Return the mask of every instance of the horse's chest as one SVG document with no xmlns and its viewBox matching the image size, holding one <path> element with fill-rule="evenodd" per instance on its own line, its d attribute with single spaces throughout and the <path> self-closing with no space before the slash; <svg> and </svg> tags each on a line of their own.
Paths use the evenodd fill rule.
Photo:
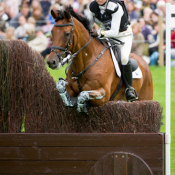
<svg viewBox="0 0 175 175">
<path fill-rule="evenodd" d="M 75 94 L 79 94 L 80 93 L 80 89 L 82 89 L 82 83 L 81 85 L 79 81 L 75 81 L 70 83 L 71 88 Z"/>
</svg>

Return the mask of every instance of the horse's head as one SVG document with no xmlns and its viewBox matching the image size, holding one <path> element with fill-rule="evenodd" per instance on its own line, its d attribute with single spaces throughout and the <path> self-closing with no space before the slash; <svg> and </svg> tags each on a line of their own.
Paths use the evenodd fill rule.
<svg viewBox="0 0 175 175">
<path fill-rule="evenodd" d="M 54 19 L 55 19 L 56 23 L 52 29 L 51 33 L 52 43 L 51 53 L 47 59 L 47 63 L 51 69 L 59 69 L 62 64 L 63 59 L 66 57 L 69 51 L 69 46 L 71 45 L 71 41 L 72 39 L 74 26 L 73 25 L 73 19 L 69 13 L 65 11 L 64 12 L 60 11 L 53 11 L 52 9 L 51 14 Z"/>
</svg>

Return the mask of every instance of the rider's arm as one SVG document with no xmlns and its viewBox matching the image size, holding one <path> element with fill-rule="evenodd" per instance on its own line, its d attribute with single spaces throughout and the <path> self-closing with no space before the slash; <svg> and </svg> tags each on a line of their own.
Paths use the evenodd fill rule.
<svg viewBox="0 0 175 175">
<path fill-rule="evenodd" d="M 89 10 L 89 15 L 87 16 L 90 22 L 90 27 L 92 30 L 94 23 L 94 16 L 95 14 L 90 11 Z"/>
<path fill-rule="evenodd" d="M 111 29 L 109 30 L 105 30 L 105 34 L 104 37 L 107 38 L 112 38 L 110 37 L 114 38 L 117 37 L 117 36 L 119 32 L 120 25 L 121 19 L 124 13 L 122 8 L 120 4 L 118 4 L 119 6 L 118 10 L 114 13 L 112 15 Z"/>
</svg>

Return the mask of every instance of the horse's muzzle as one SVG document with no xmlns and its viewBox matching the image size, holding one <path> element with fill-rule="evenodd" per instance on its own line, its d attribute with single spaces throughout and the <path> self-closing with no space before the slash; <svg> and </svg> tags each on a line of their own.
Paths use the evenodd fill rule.
<svg viewBox="0 0 175 175">
<path fill-rule="evenodd" d="M 47 60 L 47 62 L 48 66 L 52 69 L 56 69 L 58 66 L 57 67 L 57 62 L 54 60 L 49 60 L 51 61 Z"/>
</svg>

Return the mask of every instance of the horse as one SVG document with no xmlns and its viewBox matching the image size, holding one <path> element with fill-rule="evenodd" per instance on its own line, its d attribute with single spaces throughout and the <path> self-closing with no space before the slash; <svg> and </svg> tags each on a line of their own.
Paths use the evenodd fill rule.
<svg viewBox="0 0 175 175">
<path fill-rule="evenodd" d="M 66 59 L 71 62 L 66 69 L 66 80 L 60 79 L 57 84 L 57 88 L 61 96 L 66 107 L 77 107 L 78 112 L 87 112 L 89 104 L 95 106 L 99 106 L 111 100 L 111 96 L 113 95 L 112 101 L 120 101 L 118 100 L 126 101 L 125 92 L 125 86 L 120 83 L 121 78 L 118 76 L 116 74 L 109 47 L 105 47 L 104 44 L 97 39 L 93 37 L 91 37 L 89 25 L 89 20 L 85 17 L 73 11 L 72 7 L 70 6 L 61 11 L 62 10 L 51 11 L 51 15 L 56 22 L 51 31 L 52 44 L 52 48 L 50 53 L 47 59 L 47 63 L 51 69 L 59 69 L 65 60 Z M 138 79 L 133 79 L 133 87 L 137 92 L 138 96 L 138 100 L 153 100 L 153 84 L 151 72 L 147 63 L 139 56 L 130 52 L 130 58 L 138 62 L 138 65 L 142 73 L 142 77 Z M 119 89 L 116 94 L 116 87 L 120 84 L 122 85 Z"/>
</svg>

